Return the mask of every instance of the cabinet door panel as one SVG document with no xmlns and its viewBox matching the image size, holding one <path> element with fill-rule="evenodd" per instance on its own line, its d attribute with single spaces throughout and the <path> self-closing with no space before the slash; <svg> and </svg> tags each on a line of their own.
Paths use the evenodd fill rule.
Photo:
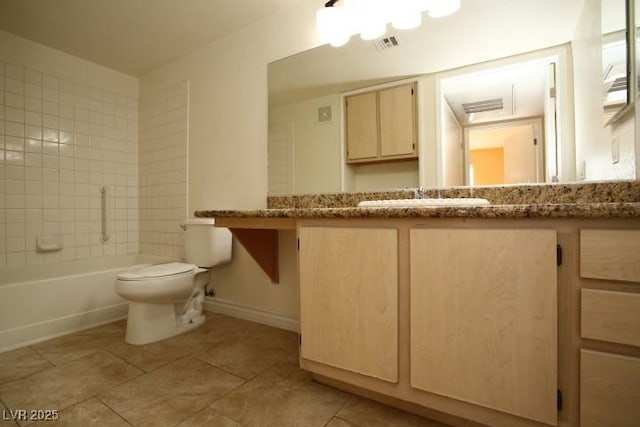
<svg viewBox="0 0 640 427">
<path fill-rule="evenodd" d="M 382 157 L 391 156 L 400 156 L 416 153 L 416 133 L 414 91 L 414 84 L 408 84 L 387 89 L 381 90 L 379 95 L 380 111 L 380 153 Z"/>
<path fill-rule="evenodd" d="M 411 384 L 414 388 L 451 397 L 549 424 L 557 426 L 557 295 L 556 230 L 494 230 L 412 229 L 410 235 L 411 261 Z"/>
<path fill-rule="evenodd" d="M 585 350 L 581 350 L 581 427 L 637 427 L 640 420 L 640 359 Z"/>
<path fill-rule="evenodd" d="M 346 122 L 347 126 L 347 160 L 356 160 L 374 158 L 378 156 L 378 125 L 377 92 L 349 96 L 346 100 L 347 104 L 346 112 L 347 116 Z"/>
<path fill-rule="evenodd" d="M 397 257 L 397 229 L 387 229 L 300 227 L 299 232 L 300 245 L 299 260 L 301 309 L 301 332 L 302 336 L 301 357 L 321 363 L 396 383 L 398 379 L 398 320 L 397 278 L 398 274 Z"/>
</svg>

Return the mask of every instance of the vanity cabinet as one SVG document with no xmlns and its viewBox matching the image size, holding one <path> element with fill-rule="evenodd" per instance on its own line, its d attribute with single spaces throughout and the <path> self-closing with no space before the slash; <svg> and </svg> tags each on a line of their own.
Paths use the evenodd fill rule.
<svg viewBox="0 0 640 427">
<path fill-rule="evenodd" d="M 449 229 L 425 229 L 415 228 L 410 230 L 410 277 L 411 311 L 410 332 L 411 352 L 410 381 L 413 388 L 494 409 L 551 425 L 557 425 L 557 263 L 555 230 Z"/>
<path fill-rule="evenodd" d="M 557 398 L 559 385 L 558 374 L 557 231 L 552 229 L 470 228 L 466 226 L 439 229 L 424 227 L 413 221 L 355 221 L 347 225 L 341 220 L 308 220 L 298 224 L 301 346 L 300 361 L 302 367 L 314 373 L 322 382 L 340 381 L 390 397 L 477 420 L 486 425 L 505 426 L 558 425 Z"/>
<path fill-rule="evenodd" d="M 410 83 L 378 90 L 345 97 L 347 163 L 358 163 L 417 158 L 416 83 Z"/>
<path fill-rule="evenodd" d="M 298 228 L 299 250 L 300 315 L 301 336 L 301 357 L 315 362 L 393 383 L 398 382 L 398 238 L 396 228 L 303 227 Z"/>
<path fill-rule="evenodd" d="M 640 419 L 640 331 L 640 230 L 582 229 L 580 233 L 580 275 L 582 280 L 581 299 L 581 334 L 583 341 L 580 353 L 580 418 L 582 427 L 603 427 L 607 426 L 626 427 L 637 426 Z"/>
</svg>

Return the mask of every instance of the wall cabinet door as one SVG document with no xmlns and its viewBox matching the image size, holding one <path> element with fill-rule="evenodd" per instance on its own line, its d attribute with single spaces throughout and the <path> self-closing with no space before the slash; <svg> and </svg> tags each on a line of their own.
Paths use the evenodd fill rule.
<svg viewBox="0 0 640 427">
<path fill-rule="evenodd" d="M 398 240 L 397 229 L 324 227 L 300 227 L 298 231 L 299 241 L 299 268 L 301 328 L 301 357 L 310 360 L 395 383 L 398 379 Z"/>
<path fill-rule="evenodd" d="M 348 161 L 377 158 L 378 154 L 378 118 L 377 95 L 376 91 L 362 94 L 351 96 L 347 98 L 346 118 L 347 122 L 347 157 Z"/>
<path fill-rule="evenodd" d="M 552 425 L 557 425 L 557 293 L 556 230 L 412 229 L 410 233 L 411 351 L 411 387 L 469 402 Z"/>
<path fill-rule="evenodd" d="M 404 156 L 416 154 L 416 120 L 414 94 L 414 84 L 407 84 L 379 91 L 380 127 L 380 157 L 386 157 Z"/>
<path fill-rule="evenodd" d="M 346 125 L 347 161 L 351 163 L 377 162 L 389 160 L 417 158 L 417 129 L 415 93 L 416 86 L 414 82 L 385 89 L 363 93 L 346 97 Z"/>
</svg>

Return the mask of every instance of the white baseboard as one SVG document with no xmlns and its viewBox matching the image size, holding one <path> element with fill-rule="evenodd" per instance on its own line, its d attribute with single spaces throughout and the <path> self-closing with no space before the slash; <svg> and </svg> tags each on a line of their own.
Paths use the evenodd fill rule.
<svg viewBox="0 0 640 427">
<path fill-rule="evenodd" d="M 255 309 L 238 305 L 228 301 L 214 298 L 206 298 L 203 304 L 203 310 L 239 318 L 270 326 L 295 332 L 299 332 L 299 320 L 294 318 Z"/>
<path fill-rule="evenodd" d="M 4 352 L 81 330 L 122 319 L 127 317 L 128 307 L 128 303 L 123 303 L 97 309 L 37 323 L 7 330 L 0 331 L 0 352 Z"/>
</svg>

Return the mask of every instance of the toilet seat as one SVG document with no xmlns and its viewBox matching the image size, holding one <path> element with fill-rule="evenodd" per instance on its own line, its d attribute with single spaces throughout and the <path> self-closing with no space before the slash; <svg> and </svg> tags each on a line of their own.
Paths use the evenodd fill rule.
<svg viewBox="0 0 640 427">
<path fill-rule="evenodd" d="M 123 281 L 140 281 L 158 279 L 192 273 L 197 267 L 197 265 L 177 262 L 171 262 L 169 263 L 151 265 L 127 272 L 123 272 L 117 275 L 117 279 Z"/>
</svg>

